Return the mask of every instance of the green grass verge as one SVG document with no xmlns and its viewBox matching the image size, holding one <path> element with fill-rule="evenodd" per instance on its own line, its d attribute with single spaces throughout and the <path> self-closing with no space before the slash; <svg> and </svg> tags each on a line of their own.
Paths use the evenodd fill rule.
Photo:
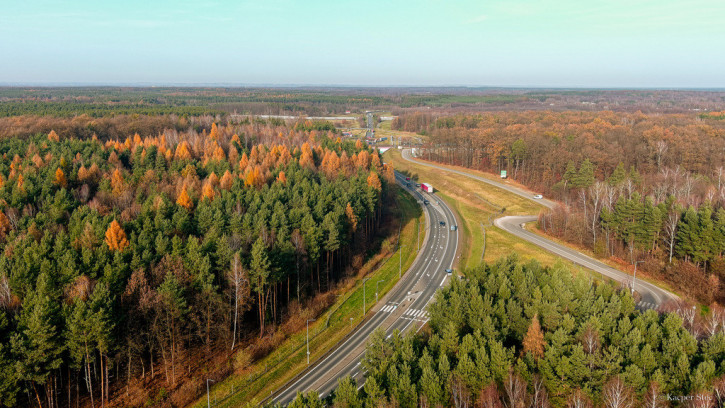
<svg viewBox="0 0 725 408">
<path fill-rule="evenodd" d="M 364 292 L 361 279 L 356 283 L 353 290 L 339 299 L 331 308 L 310 325 L 310 361 L 313 362 L 322 356 L 353 330 L 352 329 L 363 320 L 363 291 L 365 295 L 366 311 L 371 309 L 375 302 L 375 285 L 378 280 L 383 280 L 378 287 L 380 300 L 398 281 L 399 262 L 402 261 L 402 272 L 410 267 L 416 256 L 416 242 L 419 223 L 422 241 L 425 228 L 425 218 L 419 206 L 413 197 L 399 188 L 396 200 L 406 222 L 401 228 L 400 237 L 401 249 L 395 252 L 376 270 L 368 275 L 369 279 Z M 306 331 L 304 330 L 288 339 L 272 353 L 256 363 L 243 374 L 234 374 L 223 381 L 213 386 L 210 393 L 212 401 L 220 401 L 214 406 L 223 407 L 239 407 L 251 401 L 260 401 L 307 368 L 306 359 Z M 206 395 L 191 406 L 201 408 L 206 406 Z"/>
</svg>

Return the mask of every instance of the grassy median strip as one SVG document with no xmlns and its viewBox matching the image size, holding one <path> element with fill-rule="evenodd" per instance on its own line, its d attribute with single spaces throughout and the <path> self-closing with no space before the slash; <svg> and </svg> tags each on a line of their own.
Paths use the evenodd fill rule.
<svg viewBox="0 0 725 408">
<path fill-rule="evenodd" d="M 420 228 L 420 241 L 422 245 L 425 228 L 425 217 L 419 205 L 411 195 L 399 189 L 396 200 L 401 213 L 401 219 L 406 220 L 400 231 L 400 249 L 394 251 L 378 269 L 368 275 L 364 291 L 362 280 L 357 281 L 352 291 L 345 294 L 326 312 L 310 324 L 310 360 L 312 364 L 352 331 L 354 327 L 363 320 L 363 291 L 365 295 L 365 304 L 367 311 L 375 305 L 375 286 L 380 279 L 378 298 L 382 298 L 398 281 L 399 265 L 404 273 L 411 265 L 417 254 L 418 229 Z M 213 386 L 210 394 L 212 402 L 217 401 L 213 406 L 228 407 L 239 407 L 249 402 L 260 401 L 267 397 L 273 392 L 307 368 L 306 351 L 306 331 L 304 330 L 288 339 L 272 353 L 254 364 L 242 374 L 233 374 L 223 381 Z M 206 396 L 193 405 L 200 408 L 206 406 Z"/>
</svg>

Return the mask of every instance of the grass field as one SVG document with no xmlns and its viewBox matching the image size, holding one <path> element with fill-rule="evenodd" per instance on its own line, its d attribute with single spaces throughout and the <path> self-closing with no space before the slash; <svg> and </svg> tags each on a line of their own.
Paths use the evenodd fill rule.
<svg viewBox="0 0 725 408">
<path fill-rule="evenodd" d="M 373 307 L 375 302 L 375 285 L 378 280 L 384 280 L 379 286 L 381 299 L 398 281 L 399 263 L 402 259 L 402 272 L 406 271 L 410 266 L 416 257 L 416 242 L 419 225 L 421 231 L 425 231 L 425 218 L 415 199 L 400 189 L 397 194 L 396 200 L 402 213 L 402 219 L 406 220 L 400 231 L 401 252 L 396 251 L 376 270 L 368 275 L 369 280 L 364 291 L 361 278 L 355 282 L 353 289 L 342 295 L 338 301 L 325 313 L 310 324 L 310 362 L 314 361 L 323 355 L 351 332 L 354 327 L 362 321 L 363 313 L 363 291 L 365 295 L 366 311 Z M 212 406 L 227 407 L 239 407 L 251 401 L 260 401 L 306 368 L 305 330 L 288 339 L 270 355 L 256 363 L 242 374 L 234 374 L 212 387 L 211 400 L 220 402 Z M 206 406 L 206 396 L 192 406 L 201 408 Z"/>
<path fill-rule="evenodd" d="M 537 214 L 543 207 L 531 201 L 506 191 L 465 176 L 423 166 L 402 159 L 400 151 L 390 149 L 384 156 L 385 160 L 392 163 L 396 170 L 406 172 L 422 182 L 434 180 L 433 185 L 437 192 L 457 214 L 459 221 L 461 254 L 458 268 L 470 268 L 480 264 L 483 251 L 484 235 L 482 225 L 486 230 L 486 246 L 483 258 L 484 262 L 492 262 L 513 252 L 517 253 L 522 260 L 536 259 L 544 265 L 554 266 L 563 264 L 575 272 L 580 268 L 532 244 L 518 238 L 490 224 L 503 207 L 505 215 Z"/>
</svg>

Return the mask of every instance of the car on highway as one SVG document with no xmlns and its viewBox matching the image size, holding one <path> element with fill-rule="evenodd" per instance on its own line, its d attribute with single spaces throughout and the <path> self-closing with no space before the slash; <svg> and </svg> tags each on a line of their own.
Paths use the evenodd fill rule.
<svg viewBox="0 0 725 408">
<path fill-rule="evenodd" d="M 416 187 L 420 187 L 422 185 L 420 183 L 416 183 L 415 185 Z"/>
<path fill-rule="evenodd" d="M 445 269 L 445 272 L 449 275 L 451 275 L 453 271 L 453 270 L 449 268 L 450 269 Z"/>
<path fill-rule="evenodd" d="M 451 231 L 455 231 L 457 230 L 457 226 L 455 225 L 451 225 L 450 229 Z"/>
<path fill-rule="evenodd" d="M 430 202 L 428 200 L 424 200 L 424 204 L 427 205 L 429 205 Z"/>
<path fill-rule="evenodd" d="M 445 226 L 445 221 L 440 221 L 440 225 L 443 226 Z"/>
<path fill-rule="evenodd" d="M 535 199 L 542 199 L 543 197 L 543 195 L 539 194 L 537 194 L 532 197 Z"/>
</svg>

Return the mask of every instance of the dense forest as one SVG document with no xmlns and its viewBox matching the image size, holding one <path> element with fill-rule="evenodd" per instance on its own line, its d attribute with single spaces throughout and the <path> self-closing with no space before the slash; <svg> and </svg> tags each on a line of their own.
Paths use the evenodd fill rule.
<svg viewBox="0 0 725 408">
<path fill-rule="evenodd" d="M 269 336 L 288 313 L 312 298 L 320 307 L 327 303 L 319 297 L 364 257 L 381 218 L 394 179 L 392 167 L 383 165 L 378 154 L 359 142 L 341 141 L 333 131 L 312 130 L 327 127 L 311 122 L 292 125 L 248 123 L 224 126 L 213 123 L 197 132 L 194 127 L 115 139 L 73 136 L 67 131 L 0 140 L 0 332 L 0 406 L 103 406 L 118 402 L 134 381 L 144 388 L 161 384 L 169 391 L 181 385 L 178 380 L 218 353 L 228 353 L 248 338 Z"/>
<path fill-rule="evenodd" d="M 539 227 L 546 232 L 591 249 L 599 256 L 615 257 L 630 265 L 642 263 L 641 270 L 653 277 L 668 281 L 672 287 L 705 303 L 725 300 L 725 123 L 714 116 L 705 118 L 694 115 L 646 115 L 641 113 L 587 112 L 546 112 L 500 113 L 438 117 L 425 114 L 413 114 L 395 119 L 394 127 L 428 134 L 430 144 L 419 151 L 422 158 L 496 173 L 506 169 L 510 178 L 562 202 L 563 206 L 540 216 Z"/>
<path fill-rule="evenodd" d="M 349 378 L 341 379 L 335 395 L 322 402 L 315 393 L 300 395 L 289 407 L 322 407 L 329 403 L 336 407 L 421 407 L 542 408 L 553 407 L 590 408 L 594 406 L 613 408 L 684 406 L 693 407 L 720 407 L 725 403 L 725 334 L 722 309 L 716 309 L 703 319 L 688 305 L 677 305 L 667 313 L 659 314 L 653 310 L 642 313 L 635 309 L 633 299 L 627 290 L 619 290 L 606 283 L 593 283 L 591 279 L 559 267 L 545 268 L 533 261 L 523 265 L 513 256 L 491 265 L 485 265 L 466 271 L 463 279 L 455 280 L 439 291 L 428 309 L 431 317 L 429 328 L 421 333 L 395 334 L 387 338 L 383 331 L 376 332 L 369 343 L 363 363 L 367 380 L 361 389 Z"/>
<path fill-rule="evenodd" d="M 725 91 L 651 90 L 570 90 L 518 89 L 462 87 L 403 87 L 381 88 L 327 87 L 289 87 L 267 88 L 241 87 L 0 87 L 0 118 L 23 115 L 65 117 L 84 115 L 97 118 L 113 115 L 193 115 L 235 113 L 239 114 L 306 115 L 315 116 L 344 114 L 349 111 L 354 115 L 361 115 L 365 110 L 392 111 L 397 115 L 415 111 L 422 108 L 451 113 L 506 110 L 511 111 L 543 110 L 641 111 L 662 113 L 707 112 L 722 109 Z"/>
</svg>

